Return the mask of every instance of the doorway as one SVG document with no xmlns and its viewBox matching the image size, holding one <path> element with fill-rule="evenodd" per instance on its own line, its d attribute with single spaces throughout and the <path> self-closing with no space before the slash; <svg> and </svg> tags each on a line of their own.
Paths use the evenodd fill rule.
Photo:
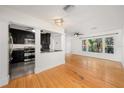
<svg viewBox="0 0 124 93">
<path fill-rule="evenodd" d="M 35 32 L 33 28 L 31 27 L 24 26 L 16 24 L 10 24 L 9 27 L 9 73 L 11 81 L 13 79 L 14 79 L 27 75 L 32 74 L 34 73 L 35 63 Z"/>
</svg>

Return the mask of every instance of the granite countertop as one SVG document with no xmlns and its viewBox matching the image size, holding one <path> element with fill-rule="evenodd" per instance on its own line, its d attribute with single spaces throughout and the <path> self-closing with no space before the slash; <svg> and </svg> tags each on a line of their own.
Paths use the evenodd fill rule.
<svg viewBox="0 0 124 93">
<path fill-rule="evenodd" d="M 41 53 L 48 53 L 55 52 L 59 52 L 63 50 L 48 50 L 46 51 L 41 51 Z"/>
</svg>

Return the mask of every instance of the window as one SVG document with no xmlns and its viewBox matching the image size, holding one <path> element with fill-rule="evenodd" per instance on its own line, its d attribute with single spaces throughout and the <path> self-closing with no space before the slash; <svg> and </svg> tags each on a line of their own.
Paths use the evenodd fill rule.
<svg viewBox="0 0 124 93">
<path fill-rule="evenodd" d="M 86 40 L 82 40 L 82 49 L 83 51 L 87 51 L 87 47 Z"/>
<path fill-rule="evenodd" d="M 108 37 L 106 38 L 105 39 L 105 53 L 113 54 L 114 52 L 114 41 L 113 37 Z"/>
<path fill-rule="evenodd" d="M 88 50 L 89 52 L 93 52 L 102 53 L 103 51 L 103 49 L 102 38 L 97 38 L 95 39 L 88 39 Z"/>
</svg>

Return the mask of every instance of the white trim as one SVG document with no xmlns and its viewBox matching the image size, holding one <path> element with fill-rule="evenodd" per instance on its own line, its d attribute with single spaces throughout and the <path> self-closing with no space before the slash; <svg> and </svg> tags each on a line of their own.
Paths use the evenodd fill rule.
<svg viewBox="0 0 124 93">
<path fill-rule="evenodd" d="M 0 78 L 0 87 L 8 84 L 9 80 L 9 74 L 8 76 Z"/>
</svg>

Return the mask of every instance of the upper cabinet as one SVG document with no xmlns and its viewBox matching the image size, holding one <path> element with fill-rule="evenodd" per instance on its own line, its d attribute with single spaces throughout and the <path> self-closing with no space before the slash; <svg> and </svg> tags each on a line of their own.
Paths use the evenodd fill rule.
<svg viewBox="0 0 124 93">
<path fill-rule="evenodd" d="M 10 28 L 9 30 L 11 35 L 13 39 L 13 43 L 16 44 L 34 44 L 35 42 L 35 34 L 32 32 L 22 30 Z"/>
</svg>

